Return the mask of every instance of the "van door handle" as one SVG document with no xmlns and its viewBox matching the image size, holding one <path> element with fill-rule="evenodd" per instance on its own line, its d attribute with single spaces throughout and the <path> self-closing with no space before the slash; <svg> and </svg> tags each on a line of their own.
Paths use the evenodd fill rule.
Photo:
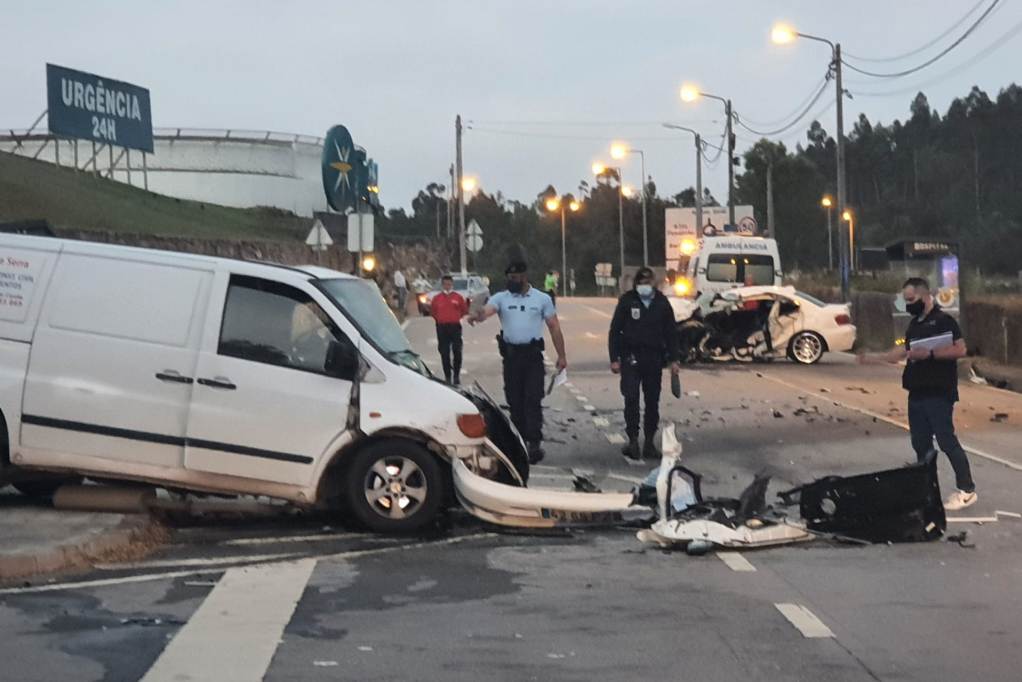
<svg viewBox="0 0 1022 682">
<path fill-rule="evenodd" d="M 195 381 L 190 377 L 185 377 L 175 370 L 164 370 L 155 374 L 155 378 L 161 381 L 187 384 L 191 384 Z"/>
<path fill-rule="evenodd" d="M 197 381 L 200 385 L 228 390 L 234 390 L 237 388 L 235 384 L 225 377 L 217 377 L 213 379 L 199 378 Z"/>
</svg>

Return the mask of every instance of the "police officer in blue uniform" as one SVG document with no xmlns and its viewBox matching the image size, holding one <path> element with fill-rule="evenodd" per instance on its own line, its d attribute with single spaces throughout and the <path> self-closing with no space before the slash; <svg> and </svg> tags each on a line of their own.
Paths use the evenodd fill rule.
<svg viewBox="0 0 1022 682">
<path fill-rule="evenodd" d="M 642 267 L 636 272 L 633 289 L 620 297 L 612 319 L 608 337 L 608 345 L 612 372 L 621 375 L 620 388 L 625 404 L 624 412 L 628 442 L 621 452 L 630 460 L 653 459 L 659 457 L 654 447 L 654 436 L 659 424 L 659 404 L 664 366 L 669 363 L 673 374 L 680 372 L 678 357 L 678 338 L 673 310 L 669 302 L 655 285 L 655 275 L 649 267 Z M 641 455 L 638 444 L 640 413 L 640 391 L 645 404 L 643 424 L 645 440 Z"/>
<path fill-rule="evenodd" d="M 527 274 L 527 266 L 523 259 L 514 259 L 506 269 L 507 289 L 492 296 L 484 307 L 469 322 L 473 325 L 495 315 L 499 316 L 502 330 L 497 339 L 503 362 L 504 390 L 512 421 L 527 444 L 530 463 L 535 464 L 543 459 L 542 440 L 542 426 L 543 420 L 541 404 L 544 392 L 543 327 L 548 328 L 557 356 L 556 367 L 559 372 L 567 367 L 564 341 L 557 314 L 550 296 L 530 285 Z"/>
</svg>

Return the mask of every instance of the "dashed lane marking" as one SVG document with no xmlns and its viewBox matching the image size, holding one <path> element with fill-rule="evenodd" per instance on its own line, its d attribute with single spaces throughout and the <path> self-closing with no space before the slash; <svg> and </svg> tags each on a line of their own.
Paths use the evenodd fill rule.
<svg viewBox="0 0 1022 682">
<path fill-rule="evenodd" d="M 616 433 L 605 434 L 607 439 L 611 444 L 624 444 L 626 441 L 625 437 L 620 434 Z"/>
<path fill-rule="evenodd" d="M 837 399 L 830 394 L 824 394 L 816 392 L 760 372 L 760 376 L 775 383 L 794 389 L 805 395 L 810 395 L 820 400 L 828 401 L 845 408 L 887 423 L 907 431 L 909 430 L 908 424 L 893 419 L 885 415 L 863 408 L 846 403 Z M 989 460 L 998 463 L 1016 471 L 1022 471 L 1022 464 L 1017 463 L 969 446 L 962 442 L 963 448 L 969 453 Z"/>
<path fill-rule="evenodd" d="M 807 608 L 799 604 L 789 603 L 776 603 L 775 606 L 787 620 L 807 638 L 835 638 L 834 633 L 814 614 Z"/>
<path fill-rule="evenodd" d="M 589 402 L 588 398 L 584 395 L 580 393 L 576 394 L 575 395 L 576 399 L 581 402 L 586 403 L 584 402 Z"/>
<path fill-rule="evenodd" d="M 736 552 L 716 552 L 717 557 L 731 569 L 736 572 L 755 572 L 756 568 L 743 556 Z"/>
<path fill-rule="evenodd" d="M 594 416 L 592 422 L 593 420 L 594 425 L 600 428 L 608 428 L 610 423 L 608 418 L 602 417 Z"/>
<path fill-rule="evenodd" d="M 582 307 L 584 307 L 596 314 L 607 319 L 611 319 L 613 317 L 612 314 L 603 311 L 591 306 L 586 305 Z"/>
<path fill-rule="evenodd" d="M 590 412 L 593 412 L 597 409 L 591 404 L 586 403 L 582 405 L 583 409 Z"/>
<path fill-rule="evenodd" d="M 299 561 L 253 567 L 233 568 L 228 570 L 184 626 L 176 634 L 143 678 L 141 682 L 173 682 L 190 679 L 226 679 L 242 681 L 261 681 L 279 645 L 284 628 L 290 620 L 317 563 L 317 559 L 303 559 Z"/>
</svg>

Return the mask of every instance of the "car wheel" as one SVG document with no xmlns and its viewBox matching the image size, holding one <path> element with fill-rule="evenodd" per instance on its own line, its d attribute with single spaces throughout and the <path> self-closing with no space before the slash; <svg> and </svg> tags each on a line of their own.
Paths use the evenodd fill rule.
<svg viewBox="0 0 1022 682">
<path fill-rule="evenodd" d="M 445 486 L 440 463 L 430 452 L 417 443 L 401 439 L 387 439 L 372 444 L 354 454 L 345 479 L 345 491 L 349 506 L 355 517 L 371 530 L 382 533 L 410 533 L 422 528 L 434 520 L 445 499 Z"/>
<path fill-rule="evenodd" d="M 820 360 L 825 350 L 825 344 L 823 339 L 819 334 L 809 331 L 803 331 L 795 335 L 791 340 L 789 344 L 788 355 L 791 359 L 801 364 L 809 365 L 814 364 Z"/>
</svg>

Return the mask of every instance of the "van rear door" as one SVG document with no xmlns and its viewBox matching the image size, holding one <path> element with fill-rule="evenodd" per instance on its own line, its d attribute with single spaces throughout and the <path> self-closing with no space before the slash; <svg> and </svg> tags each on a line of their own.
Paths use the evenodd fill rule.
<svg viewBox="0 0 1022 682">
<path fill-rule="evenodd" d="M 321 457 L 332 450 L 344 438 L 353 378 L 328 375 L 326 364 L 331 341 L 351 357 L 356 357 L 355 346 L 326 312 L 330 304 L 317 290 L 255 276 L 221 271 L 217 278 L 201 347 L 189 419 L 186 466 L 190 469 L 296 485 L 311 485 Z"/>
<path fill-rule="evenodd" d="M 187 416 L 202 324 L 213 275 L 213 264 L 166 254 L 81 245 L 67 246 L 57 262 L 33 340 L 24 395 L 21 435 L 24 462 L 90 469 L 89 458 L 119 461 L 118 472 L 141 475 L 132 465 L 182 467 Z"/>
</svg>

